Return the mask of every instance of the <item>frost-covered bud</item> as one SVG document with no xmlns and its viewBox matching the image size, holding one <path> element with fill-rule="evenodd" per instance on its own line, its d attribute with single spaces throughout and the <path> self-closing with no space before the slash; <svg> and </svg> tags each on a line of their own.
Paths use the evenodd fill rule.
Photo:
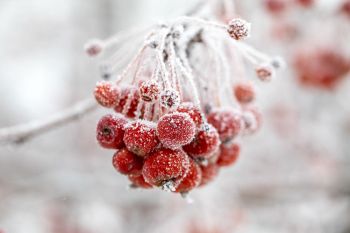
<svg viewBox="0 0 350 233">
<path fill-rule="evenodd" d="M 262 81 L 269 81 L 274 77 L 275 73 L 275 69 L 271 64 L 265 63 L 260 65 L 255 69 L 258 78 Z"/>
<path fill-rule="evenodd" d="M 102 41 L 98 39 L 93 39 L 86 43 L 84 47 L 85 52 L 90 56 L 96 56 L 102 52 L 104 46 Z"/>
<path fill-rule="evenodd" d="M 162 106 L 169 109 L 173 109 L 179 106 L 180 102 L 180 97 L 179 92 L 174 89 L 166 89 L 162 91 L 160 95 L 161 103 Z"/>
<path fill-rule="evenodd" d="M 235 18 L 237 19 L 232 19 L 228 24 L 228 28 L 227 30 L 229 34 L 233 39 L 237 40 L 241 40 L 246 38 L 250 36 L 251 24 L 244 20 L 239 18 Z"/>
<path fill-rule="evenodd" d="M 150 80 L 142 83 L 139 89 L 140 95 L 143 101 L 151 103 L 153 103 L 158 100 L 160 92 L 160 88 L 159 84 L 155 81 L 154 80 Z"/>
</svg>

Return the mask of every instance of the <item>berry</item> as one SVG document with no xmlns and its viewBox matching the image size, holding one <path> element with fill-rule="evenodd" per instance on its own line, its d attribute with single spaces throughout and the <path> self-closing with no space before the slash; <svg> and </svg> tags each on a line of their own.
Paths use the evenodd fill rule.
<svg viewBox="0 0 350 233">
<path fill-rule="evenodd" d="M 193 189 L 199 185 L 201 181 L 202 173 L 200 168 L 198 164 L 192 159 L 190 159 L 189 162 L 189 169 L 186 175 L 181 182 L 177 187 L 175 192 L 182 193 L 186 193 Z"/>
<path fill-rule="evenodd" d="M 255 98 L 255 92 L 254 87 L 251 83 L 241 82 L 234 85 L 234 94 L 238 102 L 245 104 L 252 102 Z"/>
<path fill-rule="evenodd" d="M 136 116 L 136 113 L 137 107 L 140 101 L 140 97 L 139 92 L 138 90 L 131 86 L 126 86 L 128 87 L 123 87 L 121 91 L 120 99 L 118 103 L 114 109 L 117 112 L 121 113 L 125 113 L 126 116 L 132 118 Z M 127 107 L 129 109 L 123 109 Z"/>
<path fill-rule="evenodd" d="M 228 166 L 233 164 L 237 159 L 240 153 L 240 147 L 238 144 L 234 143 L 229 143 L 231 144 L 223 144 L 220 146 L 220 150 L 221 152 L 218 158 L 217 163 L 218 166 Z"/>
<path fill-rule="evenodd" d="M 96 39 L 89 41 L 84 47 L 85 52 L 90 56 L 96 56 L 102 52 L 104 46 L 102 41 L 97 39 Z"/>
<path fill-rule="evenodd" d="M 350 0 L 345 0 L 342 4 L 340 9 L 340 13 L 341 12 L 345 15 L 349 17 L 350 17 Z"/>
<path fill-rule="evenodd" d="M 201 182 L 199 186 L 203 186 L 207 184 L 213 180 L 218 175 L 219 171 L 219 166 L 216 164 L 209 164 L 205 166 L 203 165 L 200 166 L 202 173 L 202 178 Z"/>
<path fill-rule="evenodd" d="M 301 5 L 303 7 L 310 7 L 314 4 L 314 0 L 295 0 L 297 4 Z"/>
<path fill-rule="evenodd" d="M 173 109 L 179 106 L 180 102 L 180 97 L 179 92 L 173 89 L 165 89 L 167 90 L 163 90 L 160 94 L 161 106 L 162 106 L 168 109 Z"/>
<path fill-rule="evenodd" d="M 147 189 L 152 188 L 152 185 L 148 184 L 145 180 L 142 174 L 136 174 L 138 175 L 132 174 L 131 173 L 128 177 L 131 182 L 133 187 L 138 188 L 142 188 Z"/>
<path fill-rule="evenodd" d="M 114 154 L 112 162 L 115 169 L 122 174 L 126 175 L 135 174 L 141 174 L 143 164 L 143 160 L 142 159 L 126 149 L 127 148 L 123 148 L 119 150 Z"/>
<path fill-rule="evenodd" d="M 146 182 L 152 185 L 157 186 L 167 186 L 170 182 L 169 188 L 172 192 L 176 186 L 181 182 L 187 173 L 189 168 L 189 158 L 183 151 L 179 150 L 173 150 L 165 148 L 161 148 L 151 153 L 145 160 L 143 168 L 142 173 Z"/>
<path fill-rule="evenodd" d="M 201 110 L 197 107 L 191 102 L 182 102 L 178 108 L 177 107 L 177 112 L 180 112 L 187 113 L 191 118 L 194 122 L 198 128 L 200 127 L 203 121 L 202 117 Z"/>
<path fill-rule="evenodd" d="M 225 143 L 233 139 L 240 132 L 241 128 L 241 118 L 239 114 L 234 111 L 230 109 L 218 109 L 216 110 L 211 112 L 208 116 L 208 123 L 212 124 L 217 130 L 219 134 L 220 138 L 221 141 Z"/>
<path fill-rule="evenodd" d="M 156 135 L 156 126 L 153 122 L 138 120 L 137 121 L 127 124 L 125 128 L 125 133 L 123 138 L 125 145 L 128 149 L 130 151 L 140 156 L 146 156 L 150 152 L 157 146 L 159 142 Z"/>
<path fill-rule="evenodd" d="M 234 19 L 232 19 L 228 24 L 228 28 L 227 30 L 229 34 L 233 39 L 237 40 L 241 40 L 246 38 L 249 37 L 250 33 L 250 23 L 242 19 L 238 18 Z"/>
<path fill-rule="evenodd" d="M 339 82 L 350 70 L 350 61 L 342 54 L 338 51 L 328 47 L 320 48 L 314 48 L 307 50 L 303 50 L 296 54 L 294 65 L 298 76 L 298 80 L 303 86 L 308 87 L 312 87 L 322 89 L 334 89 Z"/>
<path fill-rule="evenodd" d="M 243 110 L 242 117 L 244 128 L 244 133 L 248 133 L 249 134 L 254 133 L 259 130 L 262 124 L 262 116 L 260 112 L 255 108 L 249 107 L 251 108 L 246 108 Z"/>
<path fill-rule="evenodd" d="M 153 103 L 157 100 L 158 100 L 160 92 L 160 88 L 159 84 L 155 81 L 153 80 L 149 80 L 151 81 L 146 81 L 142 83 L 139 89 L 140 94 L 143 101 Z"/>
<path fill-rule="evenodd" d="M 194 123 L 188 114 L 175 112 L 175 113 L 166 114 L 159 119 L 157 127 L 157 134 L 159 139 L 164 146 L 168 148 L 175 149 L 187 144 L 191 142 L 194 137 L 196 128 Z"/>
<path fill-rule="evenodd" d="M 262 81 L 271 81 L 275 74 L 275 70 L 273 66 L 271 64 L 265 63 L 266 64 L 261 64 L 255 69 L 257 77 Z"/>
<path fill-rule="evenodd" d="M 213 154 L 218 148 L 220 144 L 219 135 L 217 131 L 213 126 L 209 124 L 205 124 L 198 132 L 194 139 L 193 138 L 192 142 L 184 146 L 183 147 L 184 151 L 188 153 L 190 155 L 195 158 L 208 158 L 212 156 Z"/>
<path fill-rule="evenodd" d="M 102 147 L 110 149 L 119 149 L 123 147 L 124 145 L 123 140 L 124 132 L 124 128 L 128 121 L 125 117 L 119 114 L 115 115 L 108 114 L 108 115 L 103 116 L 100 120 L 97 125 L 96 136 L 97 140 Z"/>
<path fill-rule="evenodd" d="M 283 0 L 265 0 L 264 3 L 264 5 L 267 11 L 273 14 L 279 14 L 285 11 L 287 7 L 287 1 Z"/>
<path fill-rule="evenodd" d="M 120 91 L 117 87 L 110 82 L 106 81 L 100 81 L 98 82 L 97 83 L 94 91 L 94 95 L 96 100 L 101 106 L 109 108 L 116 106 L 118 102 Z"/>
</svg>

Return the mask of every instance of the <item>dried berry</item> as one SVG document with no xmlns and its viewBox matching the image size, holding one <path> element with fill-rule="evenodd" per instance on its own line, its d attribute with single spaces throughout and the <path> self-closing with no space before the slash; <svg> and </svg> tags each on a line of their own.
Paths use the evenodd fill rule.
<svg viewBox="0 0 350 233">
<path fill-rule="evenodd" d="M 119 149 L 123 147 L 124 146 L 123 139 L 124 134 L 125 130 L 124 131 L 125 126 L 128 122 L 126 118 L 120 114 L 116 114 L 114 115 L 108 114 L 101 118 L 97 125 L 96 136 L 97 140 L 102 147 L 110 149 Z"/>
<path fill-rule="evenodd" d="M 250 23 L 242 19 L 238 18 L 234 19 L 232 19 L 228 24 L 228 28 L 227 30 L 229 34 L 233 39 L 237 40 L 241 40 L 246 38 L 250 36 Z"/>
<path fill-rule="evenodd" d="M 127 175 L 134 174 L 136 175 L 141 174 L 143 163 L 143 159 L 134 154 L 126 149 L 127 148 L 123 148 L 119 150 L 114 154 L 112 162 L 115 169 L 122 174 Z"/>
<path fill-rule="evenodd" d="M 188 171 L 189 167 L 189 158 L 183 151 L 179 150 L 173 150 L 165 148 L 161 148 L 151 153 L 145 160 L 144 165 L 142 171 L 143 176 L 146 182 L 152 185 L 157 186 L 162 186 L 171 190 L 169 191 L 174 191 L 176 187 L 183 179 L 186 175 Z"/>
<path fill-rule="evenodd" d="M 219 134 L 220 138 L 221 141 L 225 143 L 231 140 L 236 136 L 237 136 L 241 129 L 242 120 L 240 114 L 236 113 L 234 110 L 228 109 L 219 109 L 212 111 L 208 116 L 208 123 L 212 124 L 217 130 Z"/>
<path fill-rule="evenodd" d="M 196 128 L 193 121 L 187 113 L 180 113 L 176 112 L 174 113 L 166 114 L 159 119 L 157 127 L 157 134 L 159 139 L 164 146 L 168 148 L 175 149 L 187 144 L 191 142 L 194 137 Z"/>
<path fill-rule="evenodd" d="M 255 69 L 257 77 L 262 81 L 271 81 L 271 80 L 274 76 L 275 75 L 275 71 L 274 67 L 270 64 L 266 63 L 262 64 L 261 64 Z"/>
<path fill-rule="evenodd" d="M 180 97 L 179 92 L 173 89 L 165 89 L 167 90 L 163 90 L 160 94 L 161 105 L 166 108 L 169 109 L 173 109 L 179 106 L 180 102 Z"/>
<path fill-rule="evenodd" d="M 217 165 L 222 166 L 227 166 L 231 165 L 236 162 L 240 153 L 240 147 L 238 144 L 234 143 L 229 143 L 231 144 L 222 144 L 220 147 L 220 154 L 217 161 Z"/>
<path fill-rule="evenodd" d="M 126 125 L 125 129 L 125 133 L 123 138 L 125 145 L 128 149 L 130 151 L 140 156 L 145 156 L 155 148 L 159 142 L 156 135 L 156 124 L 152 122 L 141 120 L 137 120 Z"/>
<path fill-rule="evenodd" d="M 96 85 L 94 92 L 94 95 L 96 100 L 100 105 L 104 107 L 111 108 L 117 105 L 119 98 L 120 92 L 119 88 L 110 82 L 106 81 L 98 81 Z"/>
<path fill-rule="evenodd" d="M 209 124 L 206 124 L 202 126 L 202 127 L 198 132 L 194 139 L 188 144 L 184 146 L 183 147 L 184 151 L 186 152 L 194 158 L 210 158 L 213 154 L 218 148 L 220 144 L 219 135 L 217 131 L 213 126 Z"/>
</svg>

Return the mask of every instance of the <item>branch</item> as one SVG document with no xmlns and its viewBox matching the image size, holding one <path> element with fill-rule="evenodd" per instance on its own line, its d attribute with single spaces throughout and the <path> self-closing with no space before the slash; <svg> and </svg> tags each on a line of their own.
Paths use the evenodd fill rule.
<svg viewBox="0 0 350 233">
<path fill-rule="evenodd" d="M 76 120 L 91 112 L 96 109 L 97 105 L 96 101 L 91 98 L 84 100 L 65 110 L 57 113 L 48 118 L 27 123 L 5 128 L 0 129 L 0 144 L 11 143 L 22 143 L 34 137 L 65 124 Z"/>
</svg>

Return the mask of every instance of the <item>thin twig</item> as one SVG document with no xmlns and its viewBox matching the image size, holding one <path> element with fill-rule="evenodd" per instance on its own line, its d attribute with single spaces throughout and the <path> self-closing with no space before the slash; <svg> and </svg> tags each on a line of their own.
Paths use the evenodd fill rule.
<svg viewBox="0 0 350 233">
<path fill-rule="evenodd" d="M 70 122 L 74 121 L 91 112 L 96 109 L 97 105 L 95 100 L 91 98 L 84 100 L 65 110 L 57 113 L 46 119 L 33 121 L 33 122 L 26 123 L 6 128 L 0 129 L 0 143 L 22 143 L 36 136 Z"/>
</svg>

